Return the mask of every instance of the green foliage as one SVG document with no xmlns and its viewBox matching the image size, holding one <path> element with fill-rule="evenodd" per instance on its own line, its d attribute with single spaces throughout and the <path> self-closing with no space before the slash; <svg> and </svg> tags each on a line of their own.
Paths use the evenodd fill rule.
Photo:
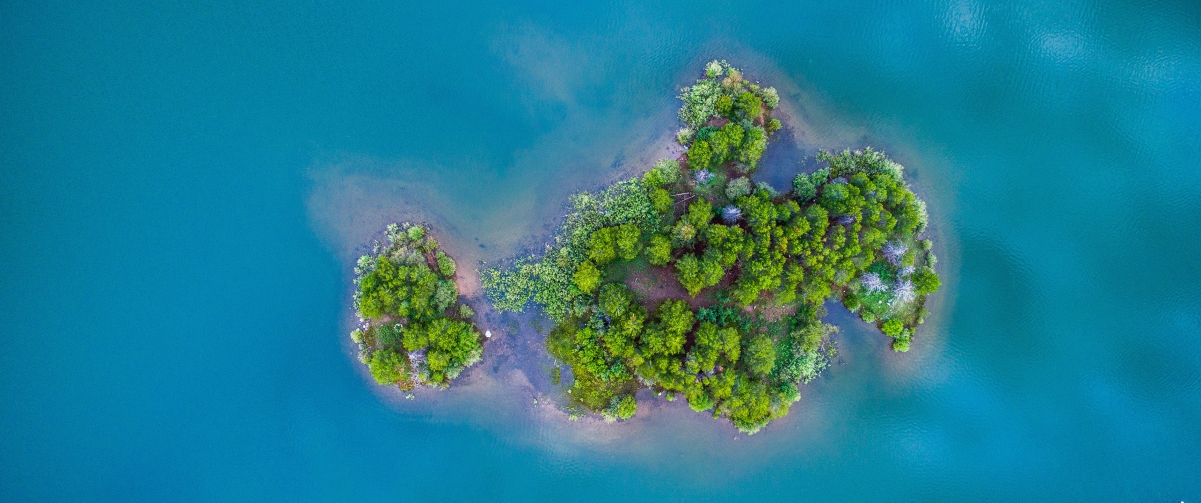
<svg viewBox="0 0 1201 503">
<path fill-rule="evenodd" d="M 637 405 L 634 397 L 630 395 L 618 396 L 613 397 L 608 408 L 601 412 L 607 421 L 625 420 L 632 418 L 636 413 L 637 409 Z"/>
<path fill-rule="evenodd" d="M 674 202 L 666 189 L 658 188 L 650 191 L 649 195 L 653 206 L 656 212 L 661 213 L 666 213 L 670 211 Z"/>
<path fill-rule="evenodd" d="M 480 334 L 471 323 L 444 318 L 433 321 L 423 327 L 413 327 L 412 330 L 422 330 L 428 343 L 426 358 L 428 363 L 429 381 L 441 385 L 456 377 L 467 367 L 479 361 L 482 354 L 482 347 Z"/>
<path fill-rule="evenodd" d="M 580 291 L 586 294 L 590 293 L 596 289 L 599 284 L 601 275 L 600 270 L 590 261 L 584 261 L 579 266 L 573 277 L 573 283 Z"/>
<path fill-rule="evenodd" d="M 887 335 L 894 338 L 899 336 L 904 327 L 903 322 L 899 319 L 894 318 L 884 321 L 881 325 L 881 331 Z"/>
<path fill-rule="evenodd" d="M 369 370 L 372 376 L 378 384 L 388 386 L 396 385 L 402 380 L 407 364 L 403 354 L 391 348 L 386 348 L 373 352 L 366 362 Z"/>
<path fill-rule="evenodd" d="M 751 120 L 757 120 L 762 114 L 762 100 L 752 92 L 745 91 L 738 95 L 735 106 L 738 115 L 743 118 Z"/>
<path fill-rule="evenodd" d="M 631 260 L 635 258 L 641 250 L 641 241 L 642 232 L 636 225 L 628 223 L 615 227 L 615 241 L 617 256 L 624 260 Z"/>
<path fill-rule="evenodd" d="M 588 257 L 598 266 L 604 266 L 613 260 L 616 259 L 618 255 L 616 247 L 616 233 L 614 227 L 604 227 L 594 232 L 591 237 L 588 250 Z M 587 289 L 581 288 L 581 290 L 588 291 Z"/>
<path fill-rule="evenodd" d="M 656 234 L 651 236 L 645 252 L 649 263 L 653 265 L 660 266 L 668 264 L 672 258 L 671 253 L 671 238 L 660 234 Z"/>
<path fill-rule="evenodd" d="M 754 170 L 772 134 L 783 126 L 769 114 L 780 103 L 777 91 L 750 83 L 725 62 L 712 62 L 697 84 L 683 90 L 680 117 L 687 125 L 681 137 L 692 174 L 682 183 L 680 163 L 664 159 L 638 179 L 619 183 L 599 193 L 575 196 L 573 209 L 544 255 L 520 260 L 507 270 L 487 269 L 481 275 L 487 293 L 499 310 L 521 310 L 531 299 L 558 323 L 546 340 L 548 351 L 572 370 L 571 408 L 583 407 L 616 421 L 635 412 L 634 392 L 644 386 L 686 398 L 691 408 L 728 418 L 742 431 L 753 432 L 785 414 L 800 395 L 799 386 L 819 376 L 835 353 L 831 326 L 820 322 L 824 303 L 833 297 L 870 322 L 879 321 L 899 352 L 908 349 L 915 327 L 925 319 L 924 297 L 939 287 L 928 245 L 919 236 L 928 219 L 924 204 L 906 187 L 900 166 L 874 150 L 818 155 L 828 166 L 797 177 L 787 198 L 738 174 Z M 714 299 L 695 313 L 682 299 L 667 299 L 657 305 L 633 293 L 671 273 L 691 297 L 721 284 L 703 299 Z M 393 334 L 368 330 L 357 334 L 362 341 L 395 338 Z M 722 208 L 722 220 L 716 220 L 715 205 Z M 375 263 L 364 263 L 364 270 L 376 270 Z M 432 241 L 421 237 L 419 248 Z"/>
<path fill-rule="evenodd" d="M 673 159 L 660 159 L 653 168 L 645 173 L 642 178 L 642 185 L 648 189 L 659 189 L 678 182 L 680 177 L 680 166 L 678 161 Z"/>
<path fill-rule="evenodd" d="M 718 98 L 715 105 L 716 114 L 729 117 L 733 111 L 733 99 L 727 95 L 723 95 Z"/>
<path fill-rule="evenodd" d="M 923 295 L 927 295 L 936 291 L 941 284 L 939 277 L 932 268 L 924 266 L 916 271 L 912 277 L 912 281 L 918 294 Z"/>
<path fill-rule="evenodd" d="M 739 360 L 741 353 L 739 330 L 731 327 L 720 328 L 714 323 L 707 321 L 702 321 L 696 331 L 695 342 L 687 360 L 688 372 L 693 373 L 712 372 L 718 364 L 725 366 L 733 365 Z"/>
<path fill-rule="evenodd" d="M 688 149 L 687 153 L 688 163 L 689 167 L 694 170 L 699 170 L 708 168 L 713 158 L 713 154 L 708 141 L 702 140 L 697 140 Z"/>
<path fill-rule="evenodd" d="M 774 109 L 778 107 L 780 99 L 777 90 L 773 87 L 767 87 L 762 90 L 763 104 L 767 106 L 770 109 Z"/>
<path fill-rule="evenodd" d="M 748 166 L 748 170 L 754 170 L 767 145 L 767 136 L 766 132 L 763 128 L 755 127 L 750 127 L 746 132 L 741 147 L 741 151 L 739 155 L 739 161 Z"/>
<path fill-rule="evenodd" d="M 694 297 L 704 288 L 716 285 L 724 275 L 725 271 L 716 257 L 710 256 L 699 258 L 693 254 L 686 254 L 675 262 L 677 279 L 688 292 L 690 296 Z"/>
<path fill-rule="evenodd" d="M 746 351 L 744 362 L 747 369 L 752 375 L 761 375 L 769 373 L 774 368 L 776 355 L 774 346 L 771 339 L 766 334 L 758 334 L 750 338 Z"/>
<path fill-rule="evenodd" d="M 352 332 L 352 337 L 359 346 L 363 360 L 379 384 L 396 385 L 408 390 L 417 383 L 444 387 L 465 368 L 481 359 L 482 347 L 478 332 L 472 324 L 452 318 L 459 317 L 470 319 L 476 313 L 468 306 L 458 304 L 458 290 L 453 278 L 456 272 L 456 262 L 440 249 L 425 227 L 405 223 L 403 227 L 392 223 L 385 230 L 390 245 L 376 247 L 373 254 L 361 257 L 355 268 L 357 285 L 356 304 L 359 316 L 366 320 L 366 327 Z M 421 352 L 415 360 L 410 361 L 411 352 Z"/>
<path fill-rule="evenodd" d="M 457 267 L 456 262 L 450 257 L 440 250 L 436 253 L 436 260 L 440 274 L 445 278 L 452 278 L 455 274 Z"/>
<path fill-rule="evenodd" d="M 750 179 L 746 177 L 739 177 L 729 182 L 726 187 L 726 195 L 731 200 L 736 200 L 741 197 L 748 195 L 752 192 L 752 187 Z"/>
<path fill-rule="evenodd" d="M 765 131 L 769 136 L 773 134 L 783 128 L 782 122 L 778 119 L 772 117 L 765 125 Z"/>
</svg>

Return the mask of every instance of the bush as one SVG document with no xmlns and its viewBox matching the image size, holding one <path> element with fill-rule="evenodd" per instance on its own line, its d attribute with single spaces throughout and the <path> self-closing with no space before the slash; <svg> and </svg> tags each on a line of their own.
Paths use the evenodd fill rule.
<svg viewBox="0 0 1201 503">
<path fill-rule="evenodd" d="M 674 202 L 667 190 L 660 188 L 651 190 L 650 195 L 650 199 L 655 210 L 659 213 L 666 213 L 670 211 Z"/>
<path fill-rule="evenodd" d="M 627 223 L 616 227 L 615 232 L 616 253 L 622 260 L 631 260 L 635 258 L 641 250 L 641 231 L 636 225 Z"/>
<path fill-rule="evenodd" d="M 632 418 L 636 414 L 637 408 L 637 404 L 635 398 L 630 395 L 626 395 L 619 397 L 613 397 L 610 406 L 602 413 L 608 421 L 625 420 Z"/>
</svg>

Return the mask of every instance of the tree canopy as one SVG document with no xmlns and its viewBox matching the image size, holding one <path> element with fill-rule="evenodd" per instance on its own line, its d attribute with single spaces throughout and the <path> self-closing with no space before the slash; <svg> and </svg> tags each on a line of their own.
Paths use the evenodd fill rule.
<svg viewBox="0 0 1201 503">
<path fill-rule="evenodd" d="M 767 184 L 754 185 L 746 175 L 754 171 L 774 131 L 783 126 L 770 116 L 781 100 L 776 90 L 751 83 L 724 61 L 707 64 L 704 77 L 682 92 L 680 116 L 685 126 L 678 136 L 687 149 L 679 159 L 660 161 L 640 178 L 618 183 L 595 194 L 575 196 L 572 211 L 545 255 L 520 259 L 511 268 L 483 270 L 484 288 L 498 309 L 519 311 L 532 301 L 557 323 L 545 342 L 550 353 L 571 370 L 569 408 L 597 412 L 610 421 L 626 419 L 637 413 L 635 391 L 646 386 L 671 398 L 682 395 L 692 409 L 727 418 L 740 430 L 754 432 L 786 413 L 800 397 L 800 387 L 818 377 L 835 354 L 834 327 L 822 322 L 825 300 L 834 298 L 891 337 L 893 350 L 907 352 L 925 315 L 925 297 L 940 288 L 931 242 L 920 237 L 927 224 L 925 204 L 908 188 L 900 165 L 873 149 L 818 154 L 821 169 L 795 176 L 791 191 L 779 194 Z"/>
<path fill-rule="evenodd" d="M 406 223 L 389 225 L 386 230 L 387 244 L 378 244 L 372 254 L 361 256 L 355 269 L 357 288 L 355 306 L 362 324 L 350 334 L 360 349 L 360 358 L 367 366 L 374 379 L 381 385 L 395 385 L 407 390 L 419 385 L 445 387 L 467 367 L 479 361 L 483 352 L 482 338 L 471 320 L 475 310 L 458 302 L 459 293 L 454 280 L 457 269 L 456 261 L 440 249 L 427 227 Z"/>
</svg>

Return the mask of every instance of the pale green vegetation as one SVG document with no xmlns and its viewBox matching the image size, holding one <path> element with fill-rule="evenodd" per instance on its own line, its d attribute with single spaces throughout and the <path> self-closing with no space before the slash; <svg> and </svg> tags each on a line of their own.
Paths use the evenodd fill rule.
<svg viewBox="0 0 1201 503">
<path fill-rule="evenodd" d="M 458 303 L 458 290 L 454 281 L 456 262 L 441 250 L 427 228 L 406 223 L 402 225 L 391 224 L 387 228 L 388 245 L 377 245 L 373 253 L 359 258 L 355 271 L 358 289 L 354 297 L 361 324 L 350 335 L 360 348 L 360 358 L 368 367 L 372 376 L 380 385 L 395 385 L 407 391 L 418 385 L 445 387 L 467 367 L 479 361 L 483 349 L 479 332 L 471 321 L 475 314 L 469 306 Z"/>
<path fill-rule="evenodd" d="M 792 193 L 779 194 L 746 178 L 766 146 L 778 94 L 745 81 L 738 71 L 722 61 L 708 64 L 705 77 L 681 94 L 688 152 L 681 160 L 662 160 L 640 178 L 617 183 L 598 193 L 574 196 L 572 211 L 545 255 L 518 260 L 511 268 L 483 270 L 483 285 L 497 309 L 521 312 L 532 300 L 557 324 L 545 340 L 550 353 L 571 368 L 570 406 L 600 413 L 608 420 L 626 419 L 636 413 L 635 391 L 647 387 L 672 399 L 682 395 L 692 409 L 727 418 L 740 430 L 752 433 L 785 414 L 800 397 L 799 387 L 820 375 L 836 351 L 830 337 L 837 329 L 822 322 L 825 300 L 834 297 L 893 339 L 893 349 L 905 352 L 925 315 L 924 298 L 940 286 L 929 241 L 918 238 L 926 227 L 926 209 L 904 182 L 902 167 L 873 149 L 817 156 L 827 167 L 796 177 Z M 678 282 L 679 298 L 649 298 L 638 282 Z"/>
<path fill-rule="evenodd" d="M 767 137 L 781 127 L 780 121 L 770 117 L 770 111 L 778 106 L 779 98 L 777 91 L 772 87 L 763 88 L 744 79 L 741 72 L 724 61 L 715 61 L 706 66 L 705 77 L 683 90 L 680 97 L 684 104 L 678 115 L 688 126 L 677 139 L 682 144 L 688 146 L 687 165 L 692 170 L 705 170 L 729 167 L 740 173 L 750 173 L 754 170 L 767 145 Z"/>
</svg>

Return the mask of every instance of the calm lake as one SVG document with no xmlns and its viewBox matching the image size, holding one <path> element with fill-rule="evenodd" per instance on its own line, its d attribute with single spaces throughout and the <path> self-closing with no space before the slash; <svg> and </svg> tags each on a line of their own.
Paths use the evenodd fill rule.
<svg viewBox="0 0 1201 503">
<path fill-rule="evenodd" d="M 0 429 L 0 501 L 1201 501 L 1201 9 L 1197 2 L 951 2 L 633 2 L 598 4 L 357 2 L 33 2 L 0 6 Z M 640 173 L 660 157 L 676 155 L 677 95 L 713 59 L 725 59 L 780 92 L 784 129 L 769 147 L 757 178 L 785 189 L 795 172 L 814 170 L 813 152 L 873 146 L 902 163 L 915 191 L 928 202 L 942 286 L 909 354 L 892 353 L 884 336 L 835 305 L 826 320 L 839 326 L 839 361 L 808 386 L 790 415 L 750 437 L 685 405 L 648 397 L 630 422 L 570 421 L 554 405 L 541 338 L 550 325 L 534 316 L 483 314 L 482 326 L 493 331 L 484 360 L 451 389 L 406 398 L 370 383 L 349 343 L 351 267 L 389 221 L 430 222 L 465 272 L 539 250 L 561 220 L 571 194 Z M 488 311 L 472 272 L 464 289 L 477 309 Z"/>
</svg>

